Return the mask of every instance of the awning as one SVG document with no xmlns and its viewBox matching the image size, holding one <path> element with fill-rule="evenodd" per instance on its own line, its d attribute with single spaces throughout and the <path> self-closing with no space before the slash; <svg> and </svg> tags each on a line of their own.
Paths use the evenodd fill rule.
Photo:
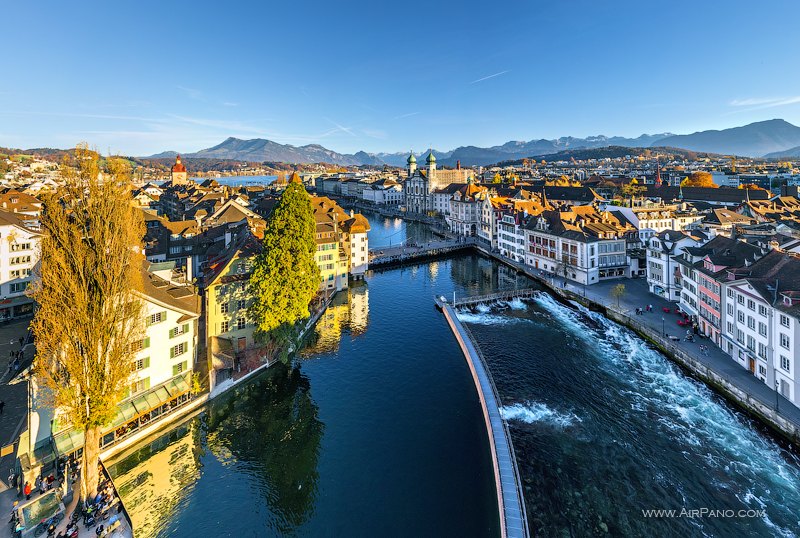
<svg viewBox="0 0 800 538">
<path fill-rule="evenodd" d="M 133 406 L 136 408 L 137 414 L 141 415 L 159 407 L 165 403 L 171 398 L 169 393 L 164 386 L 159 386 L 159 387 L 137 397 L 132 402 Z"/>
<path fill-rule="evenodd" d="M 180 395 L 189 391 L 190 387 L 185 375 L 180 377 L 177 377 L 171 380 L 165 385 L 170 394 L 171 398 L 174 398 Z"/>
<path fill-rule="evenodd" d="M 84 433 L 81 431 L 77 431 L 72 429 L 68 429 L 59 433 L 54 436 L 54 441 L 57 453 L 60 455 L 64 455 L 69 454 L 83 447 L 84 441 Z"/>
<path fill-rule="evenodd" d="M 132 402 L 128 401 L 120 404 L 117 408 L 117 412 L 114 420 L 110 426 L 110 428 L 116 428 L 126 423 L 134 418 L 138 413 Z"/>
</svg>

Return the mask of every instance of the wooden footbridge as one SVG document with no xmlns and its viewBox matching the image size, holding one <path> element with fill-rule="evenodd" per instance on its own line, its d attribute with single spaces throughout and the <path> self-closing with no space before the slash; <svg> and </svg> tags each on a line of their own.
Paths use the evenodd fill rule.
<svg viewBox="0 0 800 538">
<path fill-rule="evenodd" d="M 537 294 L 542 293 L 542 289 L 530 288 L 519 289 L 507 290 L 485 295 L 469 296 L 461 298 L 457 298 L 454 294 L 452 301 L 446 301 L 455 308 L 493 302 L 502 301 L 509 301 L 517 298 L 522 299 L 534 298 Z"/>
</svg>

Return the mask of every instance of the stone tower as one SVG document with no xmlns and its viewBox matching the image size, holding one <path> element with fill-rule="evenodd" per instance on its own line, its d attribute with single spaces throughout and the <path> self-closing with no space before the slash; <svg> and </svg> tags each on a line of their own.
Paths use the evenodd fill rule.
<svg viewBox="0 0 800 538">
<path fill-rule="evenodd" d="M 184 185 L 188 183 L 188 174 L 186 168 L 182 163 L 180 155 L 176 155 L 176 161 L 171 170 L 171 181 L 173 185 Z"/>
</svg>

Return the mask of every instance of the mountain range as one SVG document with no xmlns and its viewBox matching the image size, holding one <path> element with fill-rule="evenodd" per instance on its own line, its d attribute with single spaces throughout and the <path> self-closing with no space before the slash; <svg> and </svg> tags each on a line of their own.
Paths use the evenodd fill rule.
<svg viewBox="0 0 800 538">
<path fill-rule="evenodd" d="M 637 148 L 666 147 L 727 155 L 759 157 L 800 156 L 800 128 L 780 118 L 728 129 L 703 131 L 685 135 L 666 133 L 648 135 L 644 134 L 636 138 L 615 136 L 565 137 L 549 140 L 511 141 L 501 145 L 489 147 L 464 146 L 448 151 L 433 150 L 439 164 L 454 167 L 459 161 L 462 166 L 489 165 L 499 162 L 546 156 L 569 150 L 600 148 L 612 146 Z M 218 145 L 192 153 L 184 153 L 184 157 L 249 161 L 254 162 L 317 163 L 323 162 L 345 166 L 372 165 L 405 166 L 408 152 L 384 153 L 369 153 L 361 151 L 351 154 L 338 153 L 317 144 L 295 146 L 262 139 L 244 140 L 230 137 Z M 154 155 L 149 158 L 174 157 L 178 152 L 171 151 Z M 418 158 L 425 155 L 428 151 L 417 154 Z"/>
</svg>

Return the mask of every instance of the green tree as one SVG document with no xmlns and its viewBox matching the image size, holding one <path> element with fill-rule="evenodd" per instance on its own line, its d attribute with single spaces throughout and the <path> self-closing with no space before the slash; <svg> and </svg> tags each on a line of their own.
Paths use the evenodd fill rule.
<svg viewBox="0 0 800 538">
<path fill-rule="evenodd" d="M 620 300 L 625 294 L 626 290 L 624 284 L 620 283 L 613 287 L 610 291 L 611 296 L 616 300 L 618 309 L 620 306 Z"/>
<path fill-rule="evenodd" d="M 291 182 L 286 188 L 271 215 L 266 227 L 262 253 L 257 256 L 250 280 L 250 289 L 254 299 L 248 313 L 257 325 L 257 336 L 263 340 L 285 342 L 291 335 L 296 322 L 309 316 L 308 306 L 319 288 L 320 272 L 315 260 L 316 244 L 315 240 L 316 226 L 310 199 L 301 182 Z"/>
</svg>

